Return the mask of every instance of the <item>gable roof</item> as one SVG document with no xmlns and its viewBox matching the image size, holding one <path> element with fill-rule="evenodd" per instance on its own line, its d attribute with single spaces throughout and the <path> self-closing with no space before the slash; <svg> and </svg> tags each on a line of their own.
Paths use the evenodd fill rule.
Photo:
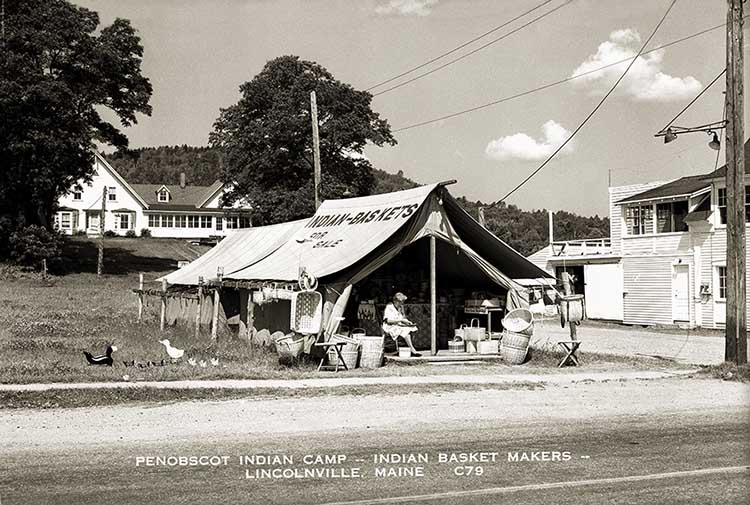
<svg viewBox="0 0 750 505">
<path fill-rule="evenodd" d="M 726 163 L 725 165 L 707 174 L 698 175 L 685 177 L 671 181 L 665 184 L 631 196 L 617 202 L 618 204 L 622 204 L 666 198 L 687 197 L 706 189 L 710 187 L 713 179 L 722 178 L 726 176 Z M 745 171 L 746 174 L 750 174 L 750 139 L 744 143 Z"/>
<path fill-rule="evenodd" d="M 195 208 L 199 208 L 206 203 L 208 197 L 214 194 L 224 186 L 220 181 L 216 181 L 210 186 L 199 186 L 187 185 L 183 188 L 179 184 L 175 185 L 153 184 L 131 184 L 132 188 L 145 200 L 150 208 L 181 208 L 186 209 Z M 157 194 L 161 188 L 166 188 L 170 194 L 170 202 L 159 202 Z"/>
<path fill-rule="evenodd" d="M 121 185 L 125 190 L 145 208 L 148 208 L 148 204 L 134 189 L 112 166 L 104 157 L 94 150 L 95 157 L 102 165 Z"/>
</svg>

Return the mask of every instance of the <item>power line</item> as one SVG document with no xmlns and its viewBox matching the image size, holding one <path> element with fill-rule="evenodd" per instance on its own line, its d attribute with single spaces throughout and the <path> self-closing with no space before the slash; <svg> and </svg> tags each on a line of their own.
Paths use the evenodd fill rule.
<svg viewBox="0 0 750 505">
<path fill-rule="evenodd" d="M 431 124 L 463 115 L 519 98 L 559 85 L 569 82 L 574 80 L 620 64 L 628 61 L 632 58 L 627 58 L 578 74 L 546 84 L 537 87 L 529 90 L 495 100 L 490 102 L 421 122 L 394 129 L 392 133 L 395 133 Z M 693 34 L 653 48 L 647 51 L 644 51 L 641 55 L 647 54 L 678 44 L 724 27 L 726 24 L 720 24 Z"/>
<path fill-rule="evenodd" d="M 574 137 L 579 132 L 604 104 L 607 99 L 614 91 L 630 70 L 657 32 L 678 0 L 672 0 L 664 14 L 638 52 L 621 75 L 592 111 L 588 115 L 565 141 L 537 168 L 496 203 L 502 202 L 519 189 L 545 167 Z"/>
<path fill-rule="evenodd" d="M 365 89 L 368 91 L 393 81 L 431 64 L 470 45 L 475 42 L 499 30 L 549 3 L 554 0 L 545 0 L 545 1 L 529 10 L 509 20 L 474 38 L 417 66 L 411 68 L 397 75 L 376 84 Z"/>
<path fill-rule="evenodd" d="M 662 130 L 663 131 L 670 127 L 673 123 L 699 99 L 713 84 L 717 82 L 719 78 L 723 76 L 726 72 L 726 66 L 714 79 L 683 108 L 674 118 L 667 123 Z"/>
<path fill-rule="evenodd" d="M 466 58 L 492 45 L 529 26 L 569 4 L 574 0 L 566 0 L 564 3 L 544 13 L 503 35 L 465 54 L 451 60 L 437 67 L 379 92 L 373 94 L 373 98 L 379 96 L 404 86 L 438 71 Z"/>
</svg>

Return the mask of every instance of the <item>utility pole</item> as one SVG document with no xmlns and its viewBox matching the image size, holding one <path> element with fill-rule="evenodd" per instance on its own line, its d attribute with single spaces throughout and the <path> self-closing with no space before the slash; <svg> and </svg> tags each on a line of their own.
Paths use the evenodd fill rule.
<svg viewBox="0 0 750 505">
<path fill-rule="evenodd" d="M 314 189 L 315 209 L 317 210 L 320 205 L 320 188 L 321 176 L 320 153 L 319 139 L 318 120 L 317 104 L 315 91 L 313 90 L 310 95 L 313 142 L 314 166 Z"/>
<path fill-rule="evenodd" d="M 97 272 L 97 276 L 101 276 L 103 272 L 104 252 L 104 239 L 106 207 L 107 191 L 107 187 L 104 185 L 102 193 L 102 199 L 99 231 L 98 250 Z"/>
<path fill-rule="evenodd" d="M 747 363 L 746 303 L 745 183 L 744 179 L 745 167 L 743 140 L 744 136 L 743 119 L 744 110 L 743 59 L 743 0 L 727 0 L 728 4 L 726 42 L 726 118 L 726 185 L 727 207 L 727 286 L 725 361 L 741 364 Z"/>
</svg>

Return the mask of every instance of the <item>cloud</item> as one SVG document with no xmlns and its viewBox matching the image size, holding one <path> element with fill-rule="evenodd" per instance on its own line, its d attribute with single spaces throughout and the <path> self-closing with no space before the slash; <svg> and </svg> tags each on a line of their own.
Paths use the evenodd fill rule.
<svg viewBox="0 0 750 505">
<path fill-rule="evenodd" d="M 378 14 L 385 15 L 406 15 L 427 16 L 432 12 L 432 8 L 438 4 L 440 0 L 380 0 L 375 10 Z"/>
<path fill-rule="evenodd" d="M 542 127 L 543 139 L 537 140 L 524 133 L 517 133 L 490 141 L 485 149 L 485 154 L 489 159 L 498 160 L 518 159 L 525 160 L 541 160 L 550 156 L 572 133 L 553 120 L 548 120 Z M 573 151 L 573 142 L 569 142 L 560 153 L 568 153 Z"/>
<path fill-rule="evenodd" d="M 702 88 L 701 83 L 692 76 L 676 77 L 664 73 L 661 68 L 665 50 L 659 50 L 639 57 L 619 86 L 631 97 L 640 101 L 677 101 L 694 97 Z M 609 40 L 600 44 L 595 54 L 591 55 L 573 71 L 572 77 L 624 59 L 631 60 L 637 53 L 642 42 L 640 34 L 632 29 L 622 29 L 611 32 Z M 576 82 L 597 91 L 611 87 L 627 67 L 629 60 L 625 62 L 579 78 Z"/>
</svg>

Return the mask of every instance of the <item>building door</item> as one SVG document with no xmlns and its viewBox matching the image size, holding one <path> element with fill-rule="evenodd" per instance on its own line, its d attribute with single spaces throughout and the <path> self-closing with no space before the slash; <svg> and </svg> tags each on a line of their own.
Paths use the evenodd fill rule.
<svg viewBox="0 0 750 505">
<path fill-rule="evenodd" d="M 86 216 L 87 218 L 87 224 L 86 228 L 88 233 L 94 234 L 98 234 L 100 231 L 100 212 L 96 211 L 88 211 Z"/>
<path fill-rule="evenodd" d="M 689 265 L 673 265 L 672 280 L 672 308 L 674 321 L 690 321 L 689 305 L 690 301 L 689 296 Z"/>
<path fill-rule="evenodd" d="M 622 265 L 618 263 L 613 264 L 593 264 L 584 266 L 585 285 L 584 289 L 587 317 L 591 319 L 601 319 L 623 321 L 623 276 Z"/>
</svg>

